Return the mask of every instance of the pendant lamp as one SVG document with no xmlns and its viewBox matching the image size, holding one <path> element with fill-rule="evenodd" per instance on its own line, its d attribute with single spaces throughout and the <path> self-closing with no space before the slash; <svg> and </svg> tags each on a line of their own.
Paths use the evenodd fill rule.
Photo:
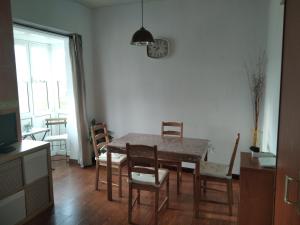
<svg viewBox="0 0 300 225">
<path fill-rule="evenodd" d="M 143 0 L 141 0 L 142 12 L 142 26 L 139 30 L 134 33 L 132 38 L 131 43 L 133 45 L 141 46 L 145 46 L 154 44 L 154 40 L 152 35 L 149 31 L 144 28 L 143 23 Z"/>
</svg>

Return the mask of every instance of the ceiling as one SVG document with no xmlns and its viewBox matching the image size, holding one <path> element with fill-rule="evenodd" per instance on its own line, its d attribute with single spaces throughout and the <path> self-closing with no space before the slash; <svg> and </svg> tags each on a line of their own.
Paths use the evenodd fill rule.
<svg viewBox="0 0 300 225">
<path fill-rule="evenodd" d="M 119 4 L 125 4 L 139 2 L 142 0 L 70 0 L 72 1 L 79 2 L 81 4 L 86 6 L 90 8 L 96 8 L 105 6 L 109 6 Z M 162 1 L 160 0 L 144 0 L 144 2 L 151 1 Z"/>
</svg>

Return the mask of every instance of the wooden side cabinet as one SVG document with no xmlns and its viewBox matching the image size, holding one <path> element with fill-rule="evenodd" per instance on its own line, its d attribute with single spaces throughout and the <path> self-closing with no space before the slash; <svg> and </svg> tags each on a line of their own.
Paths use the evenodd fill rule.
<svg viewBox="0 0 300 225">
<path fill-rule="evenodd" d="M 52 174 L 50 152 L 50 143 L 34 141 L 24 140 L 22 142 L 15 145 L 16 150 L 12 152 L 4 154 L 0 154 L 0 221 L 0 225 L 8 225 L 23 224 L 40 213 L 53 205 L 53 193 Z"/>
<path fill-rule="evenodd" d="M 253 158 L 250 153 L 241 152 L 241 156 L 240 179 L 240 193 L 239 216 L 239 225 L 273 225 L 274 196 L 275 192 L 275 169 L 269 169 L 261 167 L 257 158 Z"/>
</svg>

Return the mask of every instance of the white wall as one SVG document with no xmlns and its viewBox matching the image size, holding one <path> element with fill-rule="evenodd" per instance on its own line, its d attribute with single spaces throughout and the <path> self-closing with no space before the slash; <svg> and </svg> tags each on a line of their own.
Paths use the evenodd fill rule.
<svg viewBox="0 0 300 225">
<path fill-rule="evenodd" d="M 78 33 L 82 35 L 83 43 L 83 55 L 87 96 L 87 111 L 89 120 L 94 117 L 94 108 L 95 104 L 93 96 L 94 94 L 94 84 L 92 58 L 92 51 L 93 47 L 92 42 L 91 14 L 91 10 L 77 3 L 74 3 L 70 1 L 54 0 L 11 0 L 12 8 L 12 15 L 14 20 L 23 21 L 56 29 L 72 33 Z M 71 148 L 70 156 L 73 160 L 78 158 L 78 152 Z"/>
<path fill-rule="evenodd" d="M 241 139 L 239 151 L 247 151 L 251 143 L 251 130 L 253 126 L 251 103 L 247 78 L 244 71 L 244 63 L 261 49 L 266 47 L 268 11 L 268 0 L 165 0 L 160 2 L 145 2 L 145 27 L 152 32 L 154 36 L 168 38 L 171 43 L 171 53 L 169 57 L 161 59 L 151 59 L 146 57 L 146 48 L 129 45 L 132 34 L 140 27 L 140 4 L 132 4 L 100 8 L 93 11 L 94 47 L 94 69 L 97 76 L 95 83 L 98 87 L 96 92 L 97 100 L 96 111 L 98 120 L 106 121 L 116 138 L 129 132 L 160 133 L 160 121 L 165 120 L 178 120 L 184 122 L 184 136 L 189 137 L 209 138 L 216 150 L 209 157 L 212 161 L 228 163 L 233 147 L 236 132 L 241 132 Z M 237 155 L 234 173 L 239 173 L 239 155 Z"/>
<path fill-rule="evenodd" d="M 267 151 L 276 154 L 277 150 L 277 139 L 278 127 L 279 107 L 280 85 L 281 70 L 282 48 L 283 21 L 284 10 L 284 6 L 280 4 L 281 0 L 271 0 L 269 7 L 269 19 L 268 26 L 267 53 L 266 51 L 267 59 L 266 82 L 263 115 L 263 126 L 262 130 L 263 134 L 262 141 L 262 151 Z"/>
</svg>

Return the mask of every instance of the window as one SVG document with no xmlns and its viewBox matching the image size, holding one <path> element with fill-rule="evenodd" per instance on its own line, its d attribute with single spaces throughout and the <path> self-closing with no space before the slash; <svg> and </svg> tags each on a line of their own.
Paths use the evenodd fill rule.
<svg viewBox="0 0 300 225">
<path fill-rule="evenodd" d="M 67 144 L 59 141 L 53 141 L 51 145 L 51 155 L 61 155 L 70 154 L 72 158 L 77 158 L 79 149 L 77 124 L 73 86 L 73 80 L 72 70 L 69 52 L 69 38 L 65 36 L 55 34 L 17 25 L 15 25 L 13 30 L 14 34 L 15 53 L 16 59 L 17 75 L 21 124 L 22 132 L 28 124 L 28 128 L 33 127 L 37 128 L 46 127 L 46 118 L 56 118 L 60 117 L 67 118 L 67 126 L 62 125 L 52 129 L 47 135 L 58 135 L 60 128 L 63 133 L 66 131 L 68 135 Z M 33 135 L 38 140 L 42 140 L 44 133 Z"/>
<path fill-rule="evenodd" d="M 15 27 L 14 29 L 16 62 L 18 85 L 19 100 L 22 128 L 26 125 L 40 127 L 44 126 L 45 118 L 54 117 L 65 116 L 68 108 L 68 90 L 66 60 L 66 42 L 64 39 L 48 35 L 25 29 Z"/>
</svg>

